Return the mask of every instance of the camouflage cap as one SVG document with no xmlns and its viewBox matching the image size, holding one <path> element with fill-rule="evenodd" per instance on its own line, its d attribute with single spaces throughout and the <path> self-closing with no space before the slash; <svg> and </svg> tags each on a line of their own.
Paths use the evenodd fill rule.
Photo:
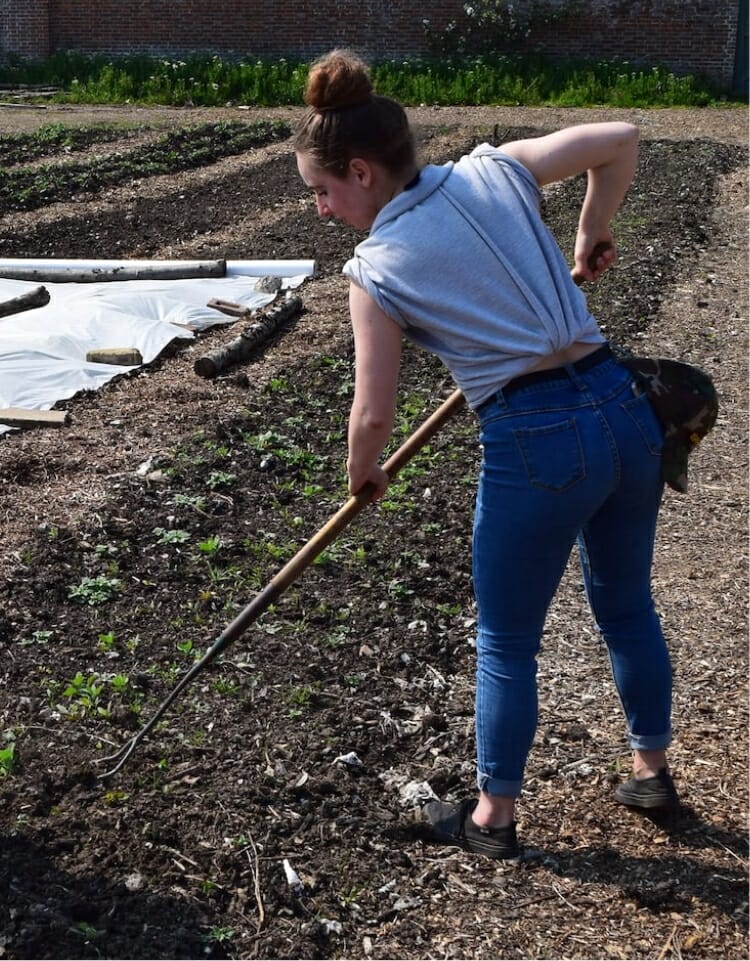
<svg viewBox="0 0 750 961">
<path fill-rule="evenodd" d="M 674 360 L 639 357 L 627 357 L 619 361 L 633 373 L 648 396 L 665 432 L 662 465 L 664 481 L 673 489 L 684 494 L 687 490 L 688 455 L 713 428 L 718 414 L 718 397 L 710 376 L 696 366 Z"/>
</svg>

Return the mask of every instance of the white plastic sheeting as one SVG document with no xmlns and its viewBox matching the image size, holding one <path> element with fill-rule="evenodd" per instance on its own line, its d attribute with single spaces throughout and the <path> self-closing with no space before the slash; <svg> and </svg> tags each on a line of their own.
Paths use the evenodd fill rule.
<svg viewBox="0 0 750 961">
<path fill-rule="evenodd" d="M 276 295 L 254 289 L 261 276 L 280 276 L 282 290 L 296 288 L 315 271 L 310 261 L 227 262 L 227 277 L 189 280 L 149 281 L 145 280 L 92 283 L 43 283 L 51 295 L 48 305 L 0 318 L 0 406 L 45 410 L 85 389 L 97 389 L 114 377 L 134 368 L 86 362 L 87 351 L 110 348 L 138 348 L 145 364 L 153 360 L 175 338 L 192 338 L 195 332 L 235 320 L 206 305 L 213 297 L 235 302 L 254 310 L 271 302 Z M 39 287 L 39 283 L 0 278 L 0 303 Z M 108 266 L 115 262 L 91 261 L 88 266 Z M 38 267 L 50 267 L 51 261 L 39 261 Z M 84 261 L 64 262 L 80 267 Z"/>
</svg>

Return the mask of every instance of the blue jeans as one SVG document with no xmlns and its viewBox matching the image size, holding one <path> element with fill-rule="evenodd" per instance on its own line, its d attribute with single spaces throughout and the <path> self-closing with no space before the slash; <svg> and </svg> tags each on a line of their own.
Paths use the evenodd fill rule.
<svg viewBox="0 0 750 961">
<path fill-rule="evenodd" d="M 483 455 L 474 522 L 473 559 L 474 586 L 478 609 L 476 715 L 478 787 L 490 794 L 518 797 L 537 722 L 536 661 L 546 613 L 577 541 L 587 595 L 599 632 L 607 647 L 614 678 L 627 720 L 630 747 L 643 750 L 667 748 L 671 737 L 671 663 L 651 594 L 651 570 L 657 517 L 663 489 L 660 456 L 664 435 L 646 396 L 637 391 L 627 370 L 610 356 L 581 374 L 572 367 L 558 368 L 556 378 L 500 392 L 478 408 Z"/>
</svg>

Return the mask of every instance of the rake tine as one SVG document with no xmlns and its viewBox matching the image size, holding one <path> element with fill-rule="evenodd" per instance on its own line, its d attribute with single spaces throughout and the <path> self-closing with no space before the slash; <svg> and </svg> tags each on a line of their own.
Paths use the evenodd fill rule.
<svg viewBox="0 0 750 961">
<path fill-rule="evenodd" d="M 373 485 L 368 484 L 349 499 L 273 578 L 267 585 L 237 616 L 223 631 L 208 651 L 192 666 L 158 707 L 148 722 L 115 754 L 99 759 L 97 763 L 117 762 L 113 768 L 97 776 L 103 780 L 109 778 L 120 770 L 140 742 L 151 730 L 184 688 L 222 651 L 241 635 L 283 592 L 370 502 Z M 382 466 L 391 479 L 411 459 L 465 402 L 461 390 L 455 390 L 448 398 L 394 453 Z"/>
</svg>

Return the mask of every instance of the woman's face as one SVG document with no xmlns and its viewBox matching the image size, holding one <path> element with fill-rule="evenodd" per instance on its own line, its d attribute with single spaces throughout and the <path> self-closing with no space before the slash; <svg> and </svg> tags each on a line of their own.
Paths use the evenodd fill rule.
<svg viewBox="0 0 750 961">
<path fill-rule="evenodd" d="M 375 199 L 371 166 L 364 161 L 357 159 L 351 160 L 345 177 L 339 177 L 317 166 L 306 153 L 297 153 L 298 170 L 303 181 L 313 192 L 319 216 L 326 218 L 333 217 L 357 229 L 364 230 L 369 229 L 379 209 Z"/>
</svg>

